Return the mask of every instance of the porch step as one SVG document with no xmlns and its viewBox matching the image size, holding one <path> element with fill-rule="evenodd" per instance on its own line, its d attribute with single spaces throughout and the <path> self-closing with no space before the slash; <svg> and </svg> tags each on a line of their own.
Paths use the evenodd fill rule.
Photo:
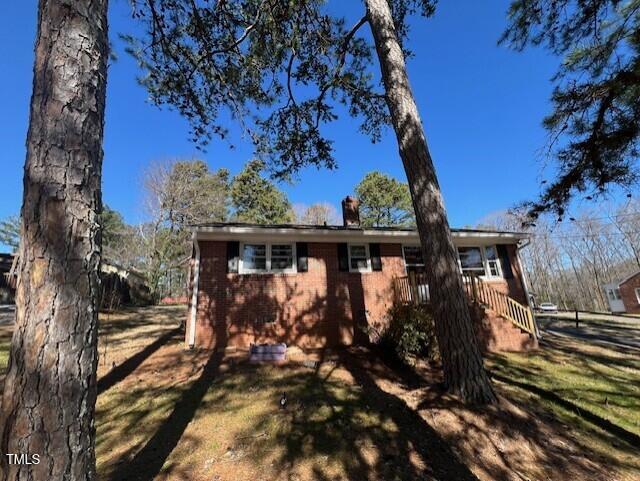
<svg viewBox="0 0 640 481">
<path fill-rule="evenodd" d="M 534 349 L 538 347 L 537 339 L 526 331 L 524 332 L 509 320 L 498 314 L 490 308 L 472 304 L 471 307 L 474 317 L 476 333 L 480 342 L 482 349 L 486 352 L 525 352 Z"/>
</svg>

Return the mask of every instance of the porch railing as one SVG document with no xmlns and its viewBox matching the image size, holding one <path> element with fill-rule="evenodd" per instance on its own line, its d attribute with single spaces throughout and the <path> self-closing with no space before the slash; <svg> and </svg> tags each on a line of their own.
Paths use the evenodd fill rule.
<svg viewBox="0 0 640 481">
<path fill-rule="evenodd" d="M 396 277 L 394 280 L 394 291 L 397 301 L 403 303 L 426 304 L 429 302 L 429 295 L 428 286 L 425 274 L 421 273 L 409 272 L 407 276 L 401 277 Z"/>
<path fill-rule="evenodd" d="M 534 336 L 537 334 L 533 315 L 530 308 L 518 302 L 484 281 L 476 275 L 464 274 L 462 278 L 465 292 L 473 302 L 485 305 L 493 310 L 499 315 L 509 320 L 520 329 Z M 406 276 L 394 278 L 394 291 L 398 302 L 420 304 L 425 304 L 429 302 L 429 291 L 425 274 L 411 272 Z"/>
<path fill-rule="evenodd" d="M 18 256 L 16 254 L 13 259 L 12 265 L 9 272 L 4 273 L 5 280 L 7 285 L 11 287 L 12 289 L 16 289 L 16 283 L 17 277 L 16 272 L 18 260 Z"/>
</svg>

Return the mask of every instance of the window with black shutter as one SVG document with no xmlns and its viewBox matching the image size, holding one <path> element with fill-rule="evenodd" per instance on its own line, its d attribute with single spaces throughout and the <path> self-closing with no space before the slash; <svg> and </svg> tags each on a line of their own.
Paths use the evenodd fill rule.
<svg viewBox="0 0 640 481">
<path fill-rule="evenodd" d="M 511 267 L 511 264 L 506 245 L 501 245 L 497 245 L 498 256 L 499 256 L 502 269 L 503 277 L 509 279 L 514 277 Z"/>
<path fill-rule="evenodd" d="M 297 269 L 298 272 L 308 272 L 308 244 L 305 242 L 297 242 L 296 245 Z"/>
<path fill-rule="evenodd" d="M 227 241 L 227 273 L 238 273 L 239 261 L 239 241 Z"/>
<path fill-rule="evenodd" d="M 371 267 L 373 271 L 382 271 L 382 263 L 380 251 L 380 244 L 376 243 L 370 243 L 369 246 L 369 250 L 371 262 Z"/>
<path fill-rule="evenodd" d="M 345 272 L 349 272 L 349 264 L 348 243 L 337 243 L 338 257 L 338 263 L 339 271 Z"/>
</svg>

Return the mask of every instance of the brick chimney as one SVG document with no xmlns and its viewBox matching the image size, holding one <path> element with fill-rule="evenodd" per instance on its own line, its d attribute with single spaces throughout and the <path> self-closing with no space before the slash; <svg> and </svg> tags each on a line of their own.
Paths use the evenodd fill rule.
<svg viewBox="0 0 640 481">
<path fill-rule="evenodd" d="M 360 227 L 359 206 L 359 202 L 355 197 L 348 196 L 342 201 L 343 223 L 345 227 L 351 227 L 358 228 Z"/>
</svg>

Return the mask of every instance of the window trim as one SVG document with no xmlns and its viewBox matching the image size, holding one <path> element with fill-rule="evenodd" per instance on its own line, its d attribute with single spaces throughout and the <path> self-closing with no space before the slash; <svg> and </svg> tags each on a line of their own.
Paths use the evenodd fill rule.
<svg viewBox="0 0 640 481">
<path fill-rule="evenodd" d="M 500 256 L 498 253 L 497 245 L 488 245 L 486 246 L 482 246 L 482 254 L 484 259 L 485 267 L 485 278 L 492 279 L 504 278 Z M 493 248 L 495 253 L 495 259 L 491 260 L 486 256 L 486 248 Z M 491 274 L 491 270 L 489 264 L 490 261 L 495 261 L 497 270 L 497 275 Z"/>
<path fill-rule="evenodd" d="M 401 247 L 404 266 L 405 272 L 408 276 L 407 265 L 407 263 L 405 253 L 405 247 L 416 247 L 420 249 L 421 249 L 421 245 L 417 244 L 411 244 L 407 243 L 409 244 L 402 244 Z M 422 267 L 425 268 L 426 264 L 423 258 L 423 263 L 421 264 L 412 264 L 412 266 Z"/>
<path fill-rule="evenodd" d="M 463 274 L 470 271 L 463 271 L 459 249 L 462 248 L 476 248 L 480 250 L 484 274 L 479 276 L 482 279 L 493 280 L 500 279 L 504 279 L 504 277 L 501 260 L 497 249 L 497 245 L 493 244 L 487 245 L 466 245 L 456 246 L 456 250 L 458 261 L 459 272 Z M 486 249 L 492 247 L 496 254 L 496 259 L 495 259 L 498 275 L 492 275 L 489 265 L 489 260 L 486 254 Z"/>
<path fill-rule="evenodd" d="M 371 258 L 370 254 L 369 243 L 348 243 L 347 246 L 348 259 L 349 273 L 368 273 L 372 272 Z M 367 268 L 352 268 L 351 259 L 352 259 L 351 254 L 351 246 L 364 246 L 365 250 L 365 254 L 367 263 Z"/>
<path fill-rule="evenodd" d="M 256 274 L 260 275 L 269 274 L 286 274 L 297 273 L 297 267 L 296 242 L 268 242 L 255 240 L 255 241 L 240 242 L 240 246 L 238 274 Z M 264 270 L 248 269 L 244 267 L 244 251 L 245 245 L 265 245 L 266 263 L 266 267 Z M 272 269 L 271 265 L 272 253 L 272 245 L 288 245 L 292 247 L 292 267 L 283 269 Z"/>
<path fill-rule="evenodd" d="M 634 290 L 636 297 L 637 302 L 640 304 L 640 288 L 635 288 Z"/>
</svg>

